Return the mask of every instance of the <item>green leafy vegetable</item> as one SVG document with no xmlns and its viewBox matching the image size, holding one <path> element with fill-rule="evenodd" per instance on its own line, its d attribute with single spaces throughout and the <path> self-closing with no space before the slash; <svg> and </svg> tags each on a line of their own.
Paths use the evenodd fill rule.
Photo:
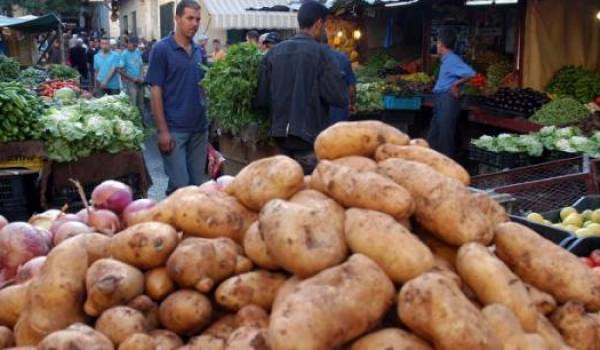
<svg viewBox="0 0 600 350">
<path fill-rule="evenodd" d="M 0 142 L 7 142 L 37 139 L 40 135 L 39 115 L 43 113 L 45 106 L 42 100 L 37 96 L 28 91 L 23 85 L 15 81 L 10 82 L 0 82 Z"/>
<path fill-rule="evenodd" d="M 560 96 L 570 96 L 582 103 L 587 103 L 593 100 L 596 96 L 600 95 L 600 73 L 582 67 L 566 66 L 559 70 L 554 76 L 546 90 L 550 93 Z"/>
<path fill-rule="evenodd" d="M 357 108 L 358 112 L 363 113 L 367 113 L 381 111 L 384 109 L 384 105 L 383 101 L 384 91 L 386 86 L 385 82 L 381 81 L 380 82 L 366 83 L 361 83 L 357 84 Z"/>
<path fill-rule="evenodd" d="M 48 74 L 45 70 L 34 67 L 29 67 L 24 70 L 20 72 L 20 75 L 18 79 L 23 85 L 29 88 L 33 88 L 35 87 L 44 81 L 48 79 Z"/>
<path fill-rule="evenodd" d="M 580 122 L 589 117 L 590 113 L 586 107 L 575 99 L 568 97 L 559 98 L 546 104 L 533 115 L 530 120 L 536 123 L 547 126 L 553 125 L 558 126 L 563 126 Z"/>
<path fill-rule="evenodd" d="M 57 64 L 53 64 L 48 67 L 48 74 L 51 79 L 63 80 L 78 79 L 80 75 L 78 71 L 75 69 L 66 65 Z"/>
<path fill-rule="evenodd" d="M 20 66 L 18 62 L 14 59 L 0 54 L 0 82 L 11 81 L 17 79 L 19 76 L 20 70 Z"/>
<path fill-rule="evenodd" d="M 499 87 L 502 81 L 508 74 L 512 72 L 512 66 L 509 62 L 505 61 L 500 61 L 500 62 L 492 64 L 488 67 L 487 72 L 487 85 L 490 87 Z"/>
</svg>

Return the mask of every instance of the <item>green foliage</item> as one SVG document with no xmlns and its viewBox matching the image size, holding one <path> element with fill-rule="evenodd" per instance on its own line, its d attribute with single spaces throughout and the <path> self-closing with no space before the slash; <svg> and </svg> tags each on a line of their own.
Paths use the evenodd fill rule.
<svg viewBox="0 0 600 350">
<path fill-rule="evenodd" d="M 48 73 L 44 70 L 33 67 L 29 67 L 21 72 L 18 79 L 23 85 L 29 88 L 33 88 L 40 84 L 48 78 Z"/>
<path fill-rule="evenodd" d="M 559 70 L 554 76 L 547 88 L 548 92 L 562 97 L 567 96 L 572 97 L 583 103 L 591 102 L 596 96 L 600 95 L 600 74 L 591 70 L 582 67 L 568 66 Z"/>
<path fill-rule="evenodd" d="M 80 75 L 78 71 L 70 66 L 58 64 L 53 64 L 48 67 L 48 73 L 50 78 L 53 79 L 61 80 L 78 79 Z"/>
<path fill-rule="evenodd" d="M 382 111 L 384 108 L 383 98 L 386 85 L 384 81 L 368 83 L 361 83 L 357 84 L 357 109 L 359 113 L 368 113 Z"/>
<path fill-rule="evenodd" d="M 512 66 L 510 62 L 504 61 L 500 61 L 489 66 L 487 70 L 487 85 L 490 87 L 499 87 L 502 79 L 512 72 Z"/>
<path fill-rule="evenodd" d="M 539 124 L 549 126 L 555 125 L 556 126 L 563 126 L 580 122 L 589 117 L 590 111 L 578 101 L 569 97 L 562 97 L 564 98 L 559 98 L 548 103 L 536 112 L 530 119 L 532 121 Z"/>
<path fill-rule="evenodd" d="M 39 116 L 43 113 L 45 106 L 41 99 L 30 92 L 19 83 L 15 81 L 10 82 L 0 82 L 0 142 L 8 142 L 35 139 L 39 138 L 40 132 Z"/>
<path fill-rule="evenodd" d="M 20 66 L 18 62 L 14 59 L 0 54 L 0 82 L 10 81 L 14 80 L 18 78 L 20 73 Z"/>
<path fill-rule="evenodd" d="M 267 114 L 252 109 L 252 101 L 255 96 L 258 84 L 258 73 L 261 60 L 263 56 L 256 45 L 244 43 L 230 47 L 224 60 L 218 61 L 209 68 L 201 84 L 204 88 L 208 97 L 208 118 L 214 121 L 225 131 L 235 136 L 241 136 L 242 131 L 258 128 L 258 133 L 254 141 L 264 141 L 268 139 L 268 133 L 270 126 L 270 120 Z"/>
<path fill-rule="evenodd" d="M 62 16 L 68 16 L 72 17 L 78 15 L 82 1 L 78 0 L 42 0 L 44 1 L 36 0 L 0 0 L 0 8 L 9 11 L 13 5 L 18 5 L 34 15 L 45 15 L 49 13 L 55 13 Z"/>
</svg>

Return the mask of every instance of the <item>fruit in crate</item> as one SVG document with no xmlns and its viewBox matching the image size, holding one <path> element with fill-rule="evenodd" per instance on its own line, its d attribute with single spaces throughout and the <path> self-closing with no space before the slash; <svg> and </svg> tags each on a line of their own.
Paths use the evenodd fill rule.
<svg viewBox="0 0 600 350">
<path fill-rule="evenodd" d="M 559 216 L 560 218 L 558 222 L 552 222 L 543 217 L 540 213 L 532 212 L 527 215 L 527 220 L 537 223 L 551 226 L 571 232 L 580 238 L 594 236 L 600 236 L 600 208 L 595 210 L 587 209 L 580 213 L 574 207 L 565 207 L 560 210 Z"/>
</svg>

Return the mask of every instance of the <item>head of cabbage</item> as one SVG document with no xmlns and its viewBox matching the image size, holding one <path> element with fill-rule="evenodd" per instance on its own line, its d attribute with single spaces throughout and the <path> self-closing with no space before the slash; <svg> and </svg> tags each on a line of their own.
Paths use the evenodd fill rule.
<svg viewBox="0 0 600 350">
<path fill-rule="evenodd" d="M 77 93 L 72 89 L 68 87 L 64 87 L 55 91 L 54 96 L 55 101 L 59 102 L 63 105 L 68 105 L 73 104 L 76 102 L 77 98 Z"/>
</svg>

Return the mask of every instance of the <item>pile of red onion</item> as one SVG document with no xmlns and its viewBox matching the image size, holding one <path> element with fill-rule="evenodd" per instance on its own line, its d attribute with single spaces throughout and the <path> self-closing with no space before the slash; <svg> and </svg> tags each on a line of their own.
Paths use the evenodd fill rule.
<svg viewBox="0 0 600 350">
<path fill-rule="evenodd" d="M 18 268 L 33 258 L 39 256 L 45 256 L 51 248 L 49 237 L 43 231 L 36 228 L 28 223 L 20 222 L 14 222 L 5 225 L 0 231 L 0 286 L 9 283 L 15 278 Z"/>
</svg>

